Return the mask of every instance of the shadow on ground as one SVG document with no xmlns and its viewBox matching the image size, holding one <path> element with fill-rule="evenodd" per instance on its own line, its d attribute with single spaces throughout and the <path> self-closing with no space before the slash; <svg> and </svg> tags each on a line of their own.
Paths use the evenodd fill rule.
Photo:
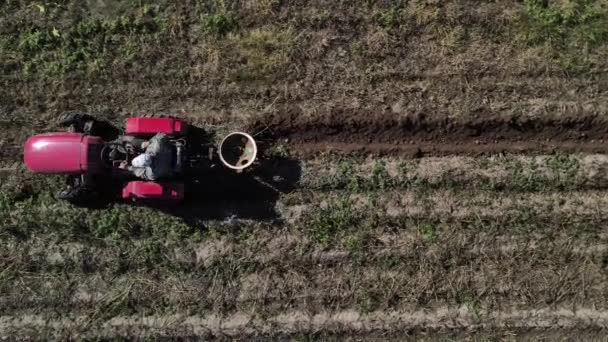
<svg viewBox="0 0 608 342">
<path fill-rule="evenodd" d="M 189 224 L 199 224 L 206 220 L 212 219 L 216 220 L 247 219 L 280 222 L 280 217 L 275 208 L 277 201 L 281 194 L 290 192 L 294 189 L 300 175 L 300 166 L 298 161 L 282 158 L 268 158 L 261 160 L 255 169 L 243 174 L 237 174 L 232 171 L 220 166 L 201 172 L 193 177 L 189 177 L 186 183 L 186 200 L 179 205 L 165 208 L 159 207 L 163 211 L 179 217 Z"/>
</svg>

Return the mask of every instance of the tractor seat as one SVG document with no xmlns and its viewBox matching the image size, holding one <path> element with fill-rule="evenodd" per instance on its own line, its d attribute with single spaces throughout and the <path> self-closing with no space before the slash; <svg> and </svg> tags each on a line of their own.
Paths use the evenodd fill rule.
<svg viewBox="0 0 608 342">
<path fill-rule="evenodd" d="M 174 173 L 179 174 L 181 174 L 183 170 L 184 154 L 184 145 L 180 142 L 176 142 L 174 146 L 172 146 L 172 150 L 175 152 L 171 154 L 173 155 L 172 166 Z"/>
</svg>

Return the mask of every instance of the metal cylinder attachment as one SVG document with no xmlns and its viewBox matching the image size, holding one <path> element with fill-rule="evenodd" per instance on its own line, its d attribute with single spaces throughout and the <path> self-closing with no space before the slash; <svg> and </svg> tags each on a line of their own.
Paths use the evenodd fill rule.
<svg viewBox="0 0 608 342">
<path fill-rule="evenodd" d="M 229 168 L 236 170 L 242 170 L 252 165 L 257 155 L 257 146 L 254 139 L 249 134 L 241 132 L 234 132 L 227 135 L 222 141 L 219 147 L 219 157 L 223 164 Z"/>
</svg>

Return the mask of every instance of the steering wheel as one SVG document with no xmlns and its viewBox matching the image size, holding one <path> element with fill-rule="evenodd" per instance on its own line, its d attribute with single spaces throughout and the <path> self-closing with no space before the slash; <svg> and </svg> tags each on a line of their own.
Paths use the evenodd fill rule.
<svg viewBox="0 0 608 342">
<path fill-rule="evenodd" d="M 115 161 L 128 161 L 128 157 L 129 155 L 127 149 L 122 144 L 116 143 L 109 143 L 104 145 L 101 151 L 100 155 L 101 161 L 103 165 L 110 168 L 114 166 L 113 163 Z M 120 154 L 120 158 L 114 157 L 114 159 L 111 155 L 114 151 Z"/>
</svg>

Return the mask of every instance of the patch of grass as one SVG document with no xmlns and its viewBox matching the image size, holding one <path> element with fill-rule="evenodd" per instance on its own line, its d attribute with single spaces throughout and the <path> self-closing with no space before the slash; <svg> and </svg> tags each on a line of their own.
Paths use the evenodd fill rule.
<svg viewBox="0 0 608 342">
<path fill-rule="evenodd" d="M 17 45 L 20 50 L 25 54 L 34 53 L 40 50 L 46 46 L 51 44 L 54 40 L 51 35 L 46 32 L 42 32 L 38 30 L 34 30 L 32 31 L 23 33 L 18 37 L 18 41 Z"/>
<path fill-rule="evenodd" d="M 288 158 L 290 154 L 289 148 L 286 144 L 282 142 L 278 142 L 271 147 L 267 150 L 267 155 L 269 156 L 281 158 Z"/>
<path fill-rule="evenodd" d="M 352 43 L 350 47 L 350 51 L 351 55 L 356 62 L 361 63 L 365 63 L 367 62 L 368 52 L 367 46 L 363 42 L 357 41 L 353 43 Z"/>
<path fill-rule="evenodd" d="M 475 169 L 486 170 L 482 173 L 464 174 L 461 170 L 448 168 L 431 177 L 427 176 L 421 168 L 413 163 L 400 162 L 397 166 L 397 171 L 395 175 L 389 174 L 385 160 L 376 160 L 371 166 L 362 166 L 362 162 L 358 160 L 338 160 L 335 171 L 327 173 L 311 182 L 310 186 L 327 191 L 332 190 L 344 190 L 350 193 L 359 193 L 381 191 L 386 191 L 392 189 L 410 189 L 423 194 L 434 189 L 464 190 L 474 188 L 491 191 L 525 192 L 550 190 L 561 191 L 568 191 L 584 187 L 596 189 L 604 188 L 603 183 L 591 182 L 587 175 L 580 173 L 580 156 L 557 154 L 541 158 L 521 159 L 516 157 L 498 158 L 479 158 L 474 165 Z"/>
<path fill-rule="evenodd" d="M 144 5 L 118 17 L 106 18 L 84 18 L 70 26 L 63 27 L 50 25 L 33 24 L 29 29 L 9 38 L 3 45 L 8 51 L 9 60 L 21 65 L 22 73 L 27 77 L 38 77 L 42 76 L 51 77 L 68 73 L 74 71 L 101 72 L 117 58 L 122 63 L 127 63 L 134 60 L 141 52 L 144 46 L 157 40 L 159 35 L 165 33 L 167 28 L 167 19 L 160 14 L 158 6 Z"/>
<path fill-rule="evenodd" d="M 382 255 L 377 261 L 380 266 L 384 269 L 390 270 L 393 269 L 401 267 L 409 261 L 407 260 L 400 255 L 389 254 L 387 255 Z"/>
<path fill-rule="evenodd" d="M 265 16 L 273 14 L 282 4 L 283 0 L 258 0 L 253 3 L 254 8 L 253 9 L 257 14 Z"/>
<path fill-rule="evenodd" d="M 289 26 L 298 29 L 311 29 L 318 30 L 325 29 L 332 26 L 332 24 L 339 21 L 340 17 L 339 13 L 333 13 L 330 9 L 319 7 L 314 10 L 308 13 L 296 13 L 291 17 L 289 19 Z"/>
<path fill-rule="evenodd" d="M 475 320 L 479 320 L 481 317 L 482 310 L 481 306 L 480 301 L 477 296 L 470 291 L 464 290 L 458 294 L 457 300 L 466 307 L 468 311 L 472 314 Z"/>
<path fill-rule="evenodd" d="M 515 185 L 525 191 L 537 191 L 544 190 L 546 187 L 547 176 L 538 170 L 538 166 L 535 162 L 525 163 L 516 159 L 509 160 L 505 160 L 504 166 L 510 175 L 508 178 L 508 184 L 502 184 L 511 187 Z"/>
<path fill-rule="evenodd" d="M 232 67 L 226 70 L 230 79 L 237 81 L 244 81 L 267 80 L 282 76 L 287 70 L 287 68 L 290 63 L 298 43 L 296 33 L 289 29 L 281 29 L 277 27 L 269 26 L 270 27 L 259 28 L 236 35 L 228 35 L 225 43 L 220 46 L 221 53 L 226 55 L 228 61 L 227 65 Z"/>
<path fill-rule="evenodd" d="M 304 222 L 308 227 L 308 231 L 313 240 L 323 246 L 328 246 L 334 243 L 339 235 L 343 234 L 347 231 L 352 231 L 358 224 L 358 215 L 350 200 L 345 199 L 334 201 L 330 201 L 325 207 L 315 210 L 310 218 Z"/>
<path fill-rule="evenodd" d="M 356 168 L 355 164 L 351 161 L 343 161 L 339 164 L 337 177 L 331 180 L 337 184 L 345 184 L 343 185 L 349 192 L 356 192 L 361 190 L 361 179 L 359 175 L 357 175 Z"/>
<path fill-rule="evenodd" d="M 417 25 L 429 25 L 438 24 L 438 19 L 441 19 L 440 11 L 442 4 L 441 2 L 431 1 L 414 1 L 409 4 L 408 8 Z"/>
<path fill-rule="evenodd" d="M 382 191 L 385 190 L 390 183 L 390 176 L 387 171 L 385 163 L 381 160 L 377 160 L 374 164 L 372 168 L 371 181 L 371 186 L 376 189 L 378 189 Z"/>
<path fill-rule="evenodd" d="M 223 37 L 227 34 L 234 31 L 238 28 L 238 21 L 233 15 L 229 14 L 212 14 L 203 17 L 203 30 L 208 33 L 209 33 L 218 37 Z"/>
<path fill-rule="evenodd" d="M 93 233 L 97 236 L 115 236 L 116 238 L 120 238 L 121 232 L 119 231 L 125 228 L 124 212 L 119 209 L 111 209 L 111 210 L 102 212 L 98 215 L 92 215 L 90 218 L 90 223 L 93 229 Z"/>
<path fill-rule="evenodd" d="M 393 32 L 400 29 L 404 27 L 408 24 L 409 17 L 405 8 L 401 2 L 400 4 L 389 9 L 388 10 L 377 13 L 375 19 L 377 24 L 385 30 L 389 32 Z"/>
<path fill-rule="evenodd" d="M 91 210 L 78 208 L 56 199 L 53 194 L 63 186 L 60 177 L 54 177 L 44 178 L 35 176 L 28 179 L 22 179 L 21 183 L 8 182 L 3 184 L 0 199 L 0 219 L 1 231 L 17 241 L 25 241 L 43 232 L 59 241 L 87 241 L 91 239 L 97 239 L 111 241 L 121 241 L 133 238 L 157 238 L 166 242 L 175 242 L 185 238 L 200 240 L 202 234 L 196 228 L 188 226 L 178 218 L 156 211 L 150 208 L 134 207 L 117 204 L 104 209 Z"/>
<path fill-rule="evenodd" d="M 358 265 L 362 263 L 364 258 L 365 258 L 367 246 L 371 237 L 371 233 L 363 227 L 359 227 L 359 228 L 345 239 L 344 244 L 345 248 L 349 253 L 353 264 Z"/>
<path fill-rule="evenodd" d="M 607 41 L 608 37 L 608 14 L 605 7 L 601 2 L 592 0 L 570 0 L 558 2 L 549 2 L 545 0 L 524 0 L 524 9 L 520 19 L 524 26 L 525 39 L 532 44 L 547 43 L 556 47 L 568 46 L 573 47 L 595 47 Z"/>
<path fill-rule="evenodd" d="M 436 241 L 437 239 L 437 235 L 436 228 L 433 223 L 427 222 L 423 222 L 425 223 L 420 223 L 417 227 L 418 232 L 424 241 L 431 243 Z"/>
<path fill-rule="evenodd" d="M 359 174 L 360 173 L 356 164 L 357 161 L 349 159 L 339 161 L 336 172 L 319 179 L 319 187 L 325 190 L 340 189 L 346 189 L 350 192 L 357 192 L 362 190 L 361 183 L 363 180 Z"/>
<path fill-rule="evenodd" d="M 356 303 L 358 311 L 362 314 L 367 314 L 375 310 L 379 304 L 380 300 L 374 292 L 366 290 L 362 290 L 357 293 L 356 299 Z"/>
<path fill-rule="evenodd" d="M 365 238 L 361 236 L 355 235 L 354 236 L 350 236 L 346 239 L 345 244 L 346 249 L 352 254 L 360 253 L 363 249 Z"/>
<path fill-rule="evenodd" d="M 546 159 L 546 165 L 552 173 L 555 178 L 557 185 L 560 190 L 573 190 L 578 186 L 577 179 L 580 169 L 580 163 L 579 159 L 571 155 L 557 154 Z"/>
<path fill-rule="evenodd" d="M 593 69 L 596 63 L 590 56 L 590 51 L 607 43 L 608 39 L 608 8 L 606 4 L 600 1 L 590 0 L 571 0 L 557 1 L 535 0 L 525 0 L 516 25 L 524 42 L 530 45 L 536 46 L 541 45 L 545 46 L 545 54 L 548 59 L 570 74 L 577 75 L 588 73 Z M 586 52 L 581 54 L 581 50 Z"/>
</svg>

